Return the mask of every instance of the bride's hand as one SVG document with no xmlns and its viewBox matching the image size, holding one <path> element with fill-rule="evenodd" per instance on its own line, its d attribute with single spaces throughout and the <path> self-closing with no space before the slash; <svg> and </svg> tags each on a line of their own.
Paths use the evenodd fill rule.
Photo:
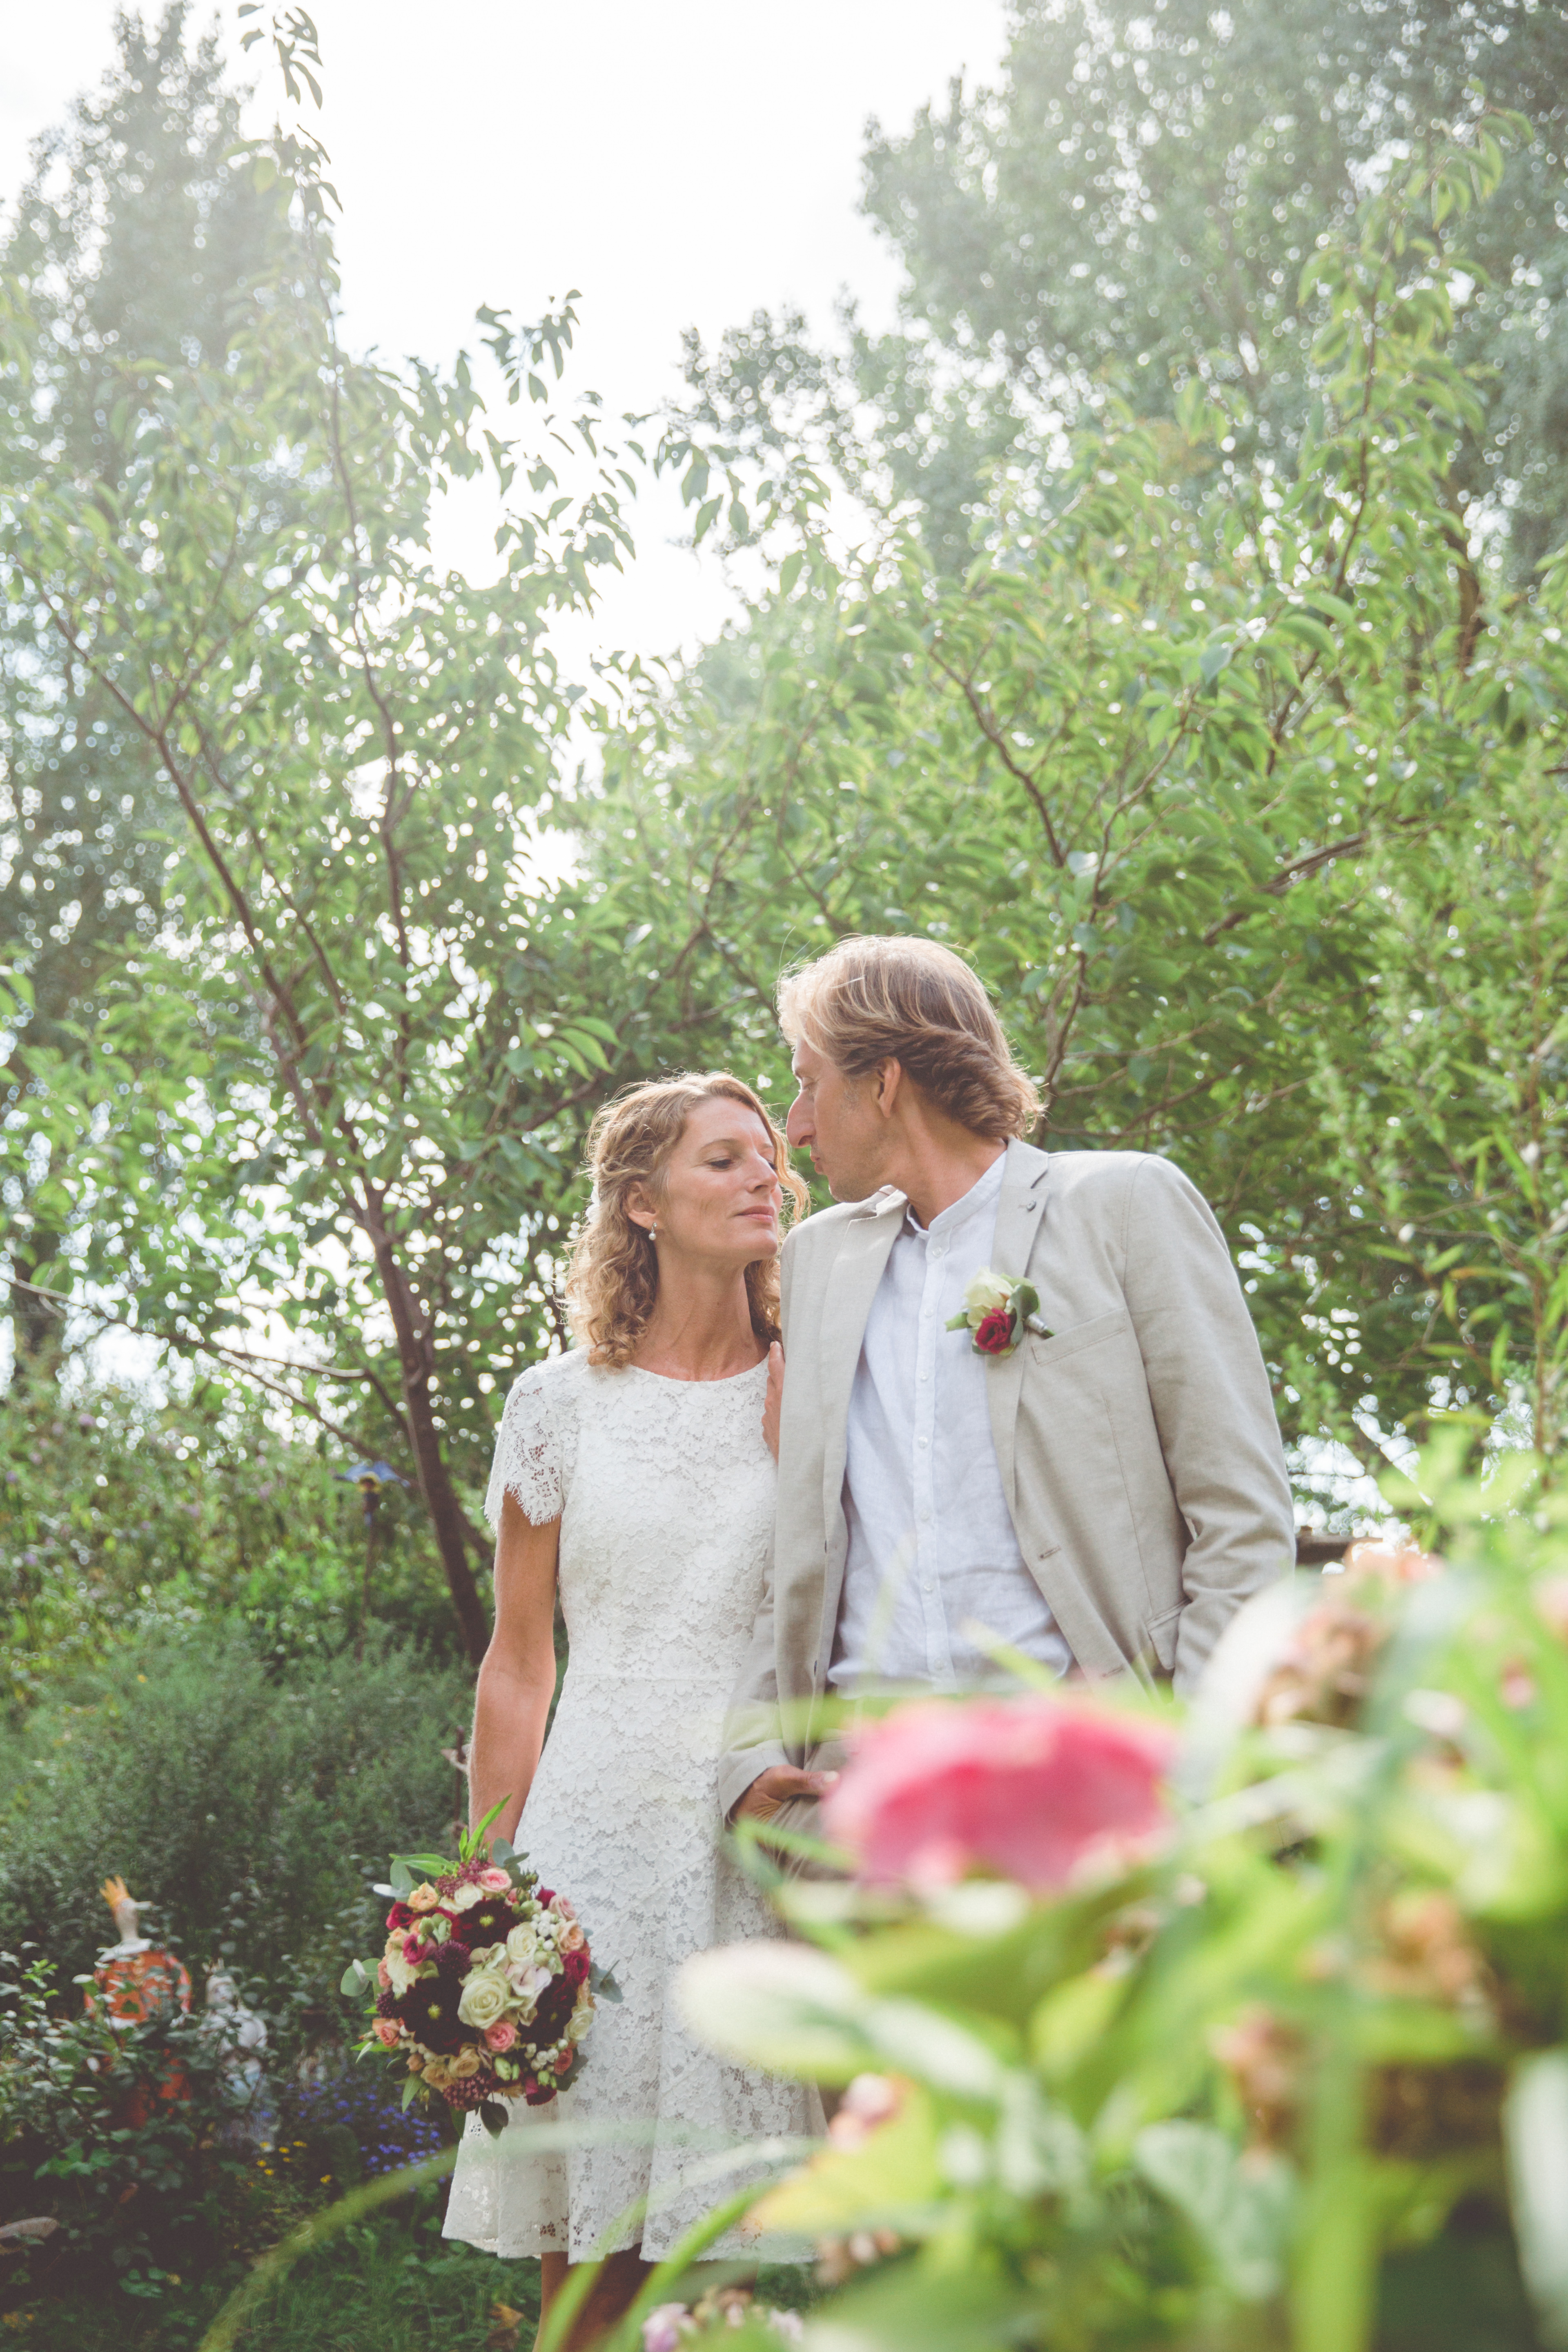
<svg viewBox="0 0 1568 2352">
<path fill-rule="evenodd" d="M 769 1348 L 766 1391 L 763 1418 L 763 1433 L 774 1461 L 778 1462 L 780 1446 L 780 1419 L 784 1368 L 784 1351 L 779 1342 L 775 1341 Z"/>
</svg>

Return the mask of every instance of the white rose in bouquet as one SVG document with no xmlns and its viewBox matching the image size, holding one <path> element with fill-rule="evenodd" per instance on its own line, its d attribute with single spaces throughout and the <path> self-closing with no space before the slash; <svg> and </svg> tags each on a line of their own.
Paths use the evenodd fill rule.
<svg viewBox="0 0 1568 2352">
<path fill-rule="evenodd" d="M 460 2021 L 481 2031 L 498 2022 L 510 2003 L 511 1990 L 506 1977 L 494 1969 L 473 1969 L 464 1982 L 458 2011 Z"/>
</svg>

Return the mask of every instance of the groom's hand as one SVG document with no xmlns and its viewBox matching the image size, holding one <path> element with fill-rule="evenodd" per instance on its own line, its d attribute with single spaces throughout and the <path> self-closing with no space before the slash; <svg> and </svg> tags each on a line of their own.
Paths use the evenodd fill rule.
<svg viewBox="0 0 1568 2352">
<path fill-rule="evenodd" d="M 764 1822 L 777 1813 L 785 1804 L 795 1800 L 819 1798 L 833 1785 L 838 1776 L 832 1771 L 814 1772 L 789 1766 L 770 1767 L 755 1779 L 733 1809 L 731 1819 L 751 1819 Z"/>
</svg>

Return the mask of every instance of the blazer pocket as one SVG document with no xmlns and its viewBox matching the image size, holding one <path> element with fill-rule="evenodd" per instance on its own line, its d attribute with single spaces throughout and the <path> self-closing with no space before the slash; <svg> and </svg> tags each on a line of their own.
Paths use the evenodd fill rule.
<svg viewBox="0 0 1568 2352">
<path fill-rule="evenodd" d="M 1146 1638 L 1153 1651 L 1157 1665 L 1161 1672 L 1170 1675 L 1174 1666 L 1179 1622 L 1184 1606 L 1184 1602 L 1151 1620 L 1145 1627 Z"/>
<path fill-rule="evenodd" d="M 1047 1365 L 1105 1342 L 1123 1333 L 1132 1333 L 1131 1318 L 1125 1309 L 1118 1309 L 1044 1339 L 1031 1334 L 1027 1341 L 1028 1361 Z"/>
</svg>

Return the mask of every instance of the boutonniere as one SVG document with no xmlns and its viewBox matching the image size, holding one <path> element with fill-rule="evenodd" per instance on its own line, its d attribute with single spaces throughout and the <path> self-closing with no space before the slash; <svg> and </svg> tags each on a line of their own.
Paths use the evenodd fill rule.
<svg viewBox="0 0 1568 2352">
<path fill-rule="evenodd" d="M 947 1322 L 947 1330 L 969 1329 L 973 1351 L 988 1357 L 1006 1358 L 1016 1350 L 1026 1330 L 1044 1339 L 1054 1335 L 1037 1318 L 1039 1297 L 1034 1286 L 1024 1280 L 1014 1281 L 987 1268 L 976 1275 L 966 1287 L 964 1309 Z"/>
</svg>

